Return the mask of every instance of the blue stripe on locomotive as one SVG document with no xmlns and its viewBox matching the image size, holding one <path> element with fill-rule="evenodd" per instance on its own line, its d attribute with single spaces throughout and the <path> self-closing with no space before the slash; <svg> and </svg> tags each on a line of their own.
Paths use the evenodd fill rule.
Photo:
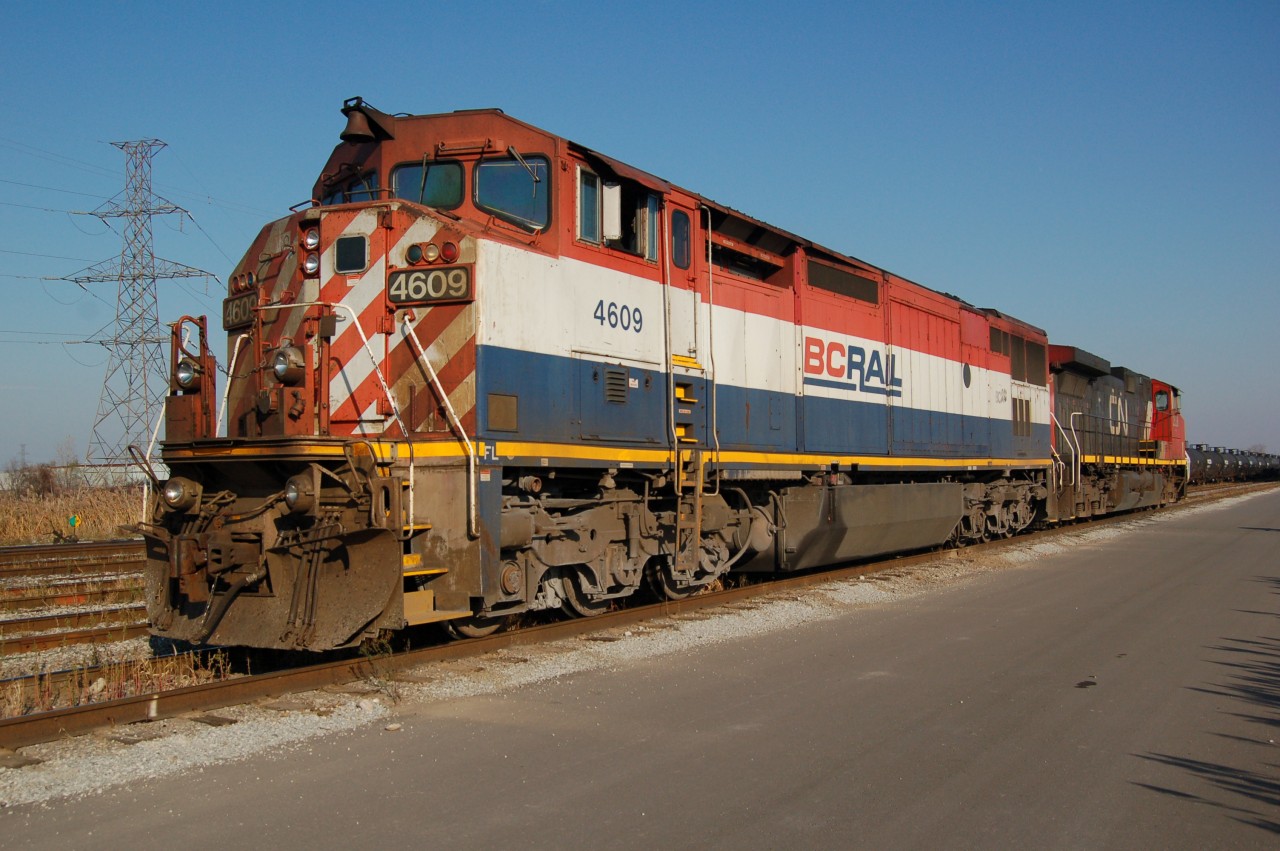
<svg viewBox="0 0 1280 851">
<path fill-rule="evenodd" d="M 477 410 L 483 439 L 658 446 L 669 446 L 666 375 L 660 371 L 581 358 L 544 355 L 490 346 L 477 347 Z M 1014 440 L 1012 422 L 894 406 L 891 411 L 883 400 L 864 402 L 812 396 L 802 397 L 771 391 L 720 385 L 715 392 L 721 449 L 732 450 L 981 458 L 990 457 L 1048 457 L 1050 426 L 1035 424 L 1031 439 Z M 695 402 L 678 409 L 677 418 L 693 425 L 691 433 L 702 445 L 710 445 L 706 425 L 711 401 L 705 379 L 680 377 L 691 382 Z M 517 431 L 496 430 L 489 425 L 488 394 L 518 397 Z"/>
</svg>

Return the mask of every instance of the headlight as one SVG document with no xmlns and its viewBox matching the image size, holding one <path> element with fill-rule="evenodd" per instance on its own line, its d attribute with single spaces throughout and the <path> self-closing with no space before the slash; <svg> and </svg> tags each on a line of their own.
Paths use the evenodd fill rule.
<svg viewBox="0 0 1280 851">
<path fill-rule="evenodd" d="M 318 254 L 314 252 L 310 252 L 305 257 L 303 261 L 303 269 L 305 274 L 309 276 L 314 276 L 318 272 L 320 265 L 320 259 Z"/>
<path fill-rule="evenodd" d="M 294 346 L 287 346 L 277 350 L 273 360 L 273 372 L 277 380 L 282 384 L 290 386 L 296 385 L 303 380 L 305 372 L 305 358 L 301 348 Z"/>
<path fill-rule="evenodd" d="M 190 358 L 183 358 L 177 365 L 175 372 L 175 381 L 182 390 L 197 390 L 200 382 L 200 369 L 198 364 Z"/>
<path fill-rule="evenodd" d="M 196 506 L 201 494 L 201 485 L 191 480 L 180 477 L 168 479 L 164 484 L 161 491 L 162 499 L 169 508 L 178 511 L 187 511 Z"/>
<path fill-rule="evenodd" d="M 290 512 L 296 514 L 308 512 L 314 504 L 315 498 L 313 490 L 313 479 L 311 475 L 304 473 L 291 478 L 286 482 L 284 490 L 284 500 Z"/>
<path fill-rule="evenodd" d="M 320 235 L 318 229 L 312 228 L 304 232 L 302 242 L 304 247 L 309 250 L 314 250 L 320 245 Z"/>
</svg>

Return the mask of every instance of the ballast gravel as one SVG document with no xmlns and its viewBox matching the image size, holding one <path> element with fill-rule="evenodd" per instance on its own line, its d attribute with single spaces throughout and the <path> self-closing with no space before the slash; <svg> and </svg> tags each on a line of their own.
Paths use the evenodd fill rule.
<svg viewBox="0 0 1280 851">
<path fill-rule="evenodd" d="M 1151 514 L 1099 529 L 1089 528 L 1048 541 L 1028 543 L 988 555 L 958 550 L 935 563 L 822 584 L 801 592 L 782 591 L 766 597 L 589 636 L 496 652 L 482 657 L 428 665 L 396 674 L 393 679 L 337 691 L 316 691 L 274 701 L 224 708 L 210 714 L 131 725 L 70 739 L 26 747 L 15 753 L 0 749 L 0 808 L 97 794 L 113 786 L 177 774 L 270 751 L 281 751 L 326 735 L 379 723 L 386 734 L 398 733 L 402 725 L 388 719 L 396 703 L 425 703 L 495 693 L 582 672 L 617 668 L 627 664 L 744 637 L 771 633 L 952 587 L 991 571 L 1025 566 L 1070 548 L 1103 543 L 1138 528 L 1197 513 L 1220 510 L 1256 494 L 1248 494 L 1169 513 Z M 5 668 L 19 667 L 6 657 Z"/>
</svg>

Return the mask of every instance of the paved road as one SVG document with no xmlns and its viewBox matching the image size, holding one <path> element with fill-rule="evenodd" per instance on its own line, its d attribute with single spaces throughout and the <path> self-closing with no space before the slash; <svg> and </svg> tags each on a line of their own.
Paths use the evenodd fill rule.
<svg viewBox="0 0 1280 851">
<path fill-rule="evenodd" d="M 989 573 L 968 584 L 796 629 L 557 680 L 511 693 L 424 706 L 402 712 L 403 731 L 362 730 L 277 756 L 147 784 L 80 801 L 16 808 L 0 818 L 0 846 L 216 849 L 220 847 L 719 848 L 1280 848 L 1280 491 L 1224 508 L 1166 520 L 1017 569 Z"/>
</svg>

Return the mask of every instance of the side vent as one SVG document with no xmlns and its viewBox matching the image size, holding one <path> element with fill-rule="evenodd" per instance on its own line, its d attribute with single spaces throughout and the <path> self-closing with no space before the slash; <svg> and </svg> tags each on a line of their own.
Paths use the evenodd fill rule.
<svg viewBox="0 0 1280 851">
<path fill-rule="evenodd" d="M 626 404 L 628 400 L 628 370 L 619 368 L 606 367 L 604 374 L 604 387 L 606 403 Z"/>
</svg>

